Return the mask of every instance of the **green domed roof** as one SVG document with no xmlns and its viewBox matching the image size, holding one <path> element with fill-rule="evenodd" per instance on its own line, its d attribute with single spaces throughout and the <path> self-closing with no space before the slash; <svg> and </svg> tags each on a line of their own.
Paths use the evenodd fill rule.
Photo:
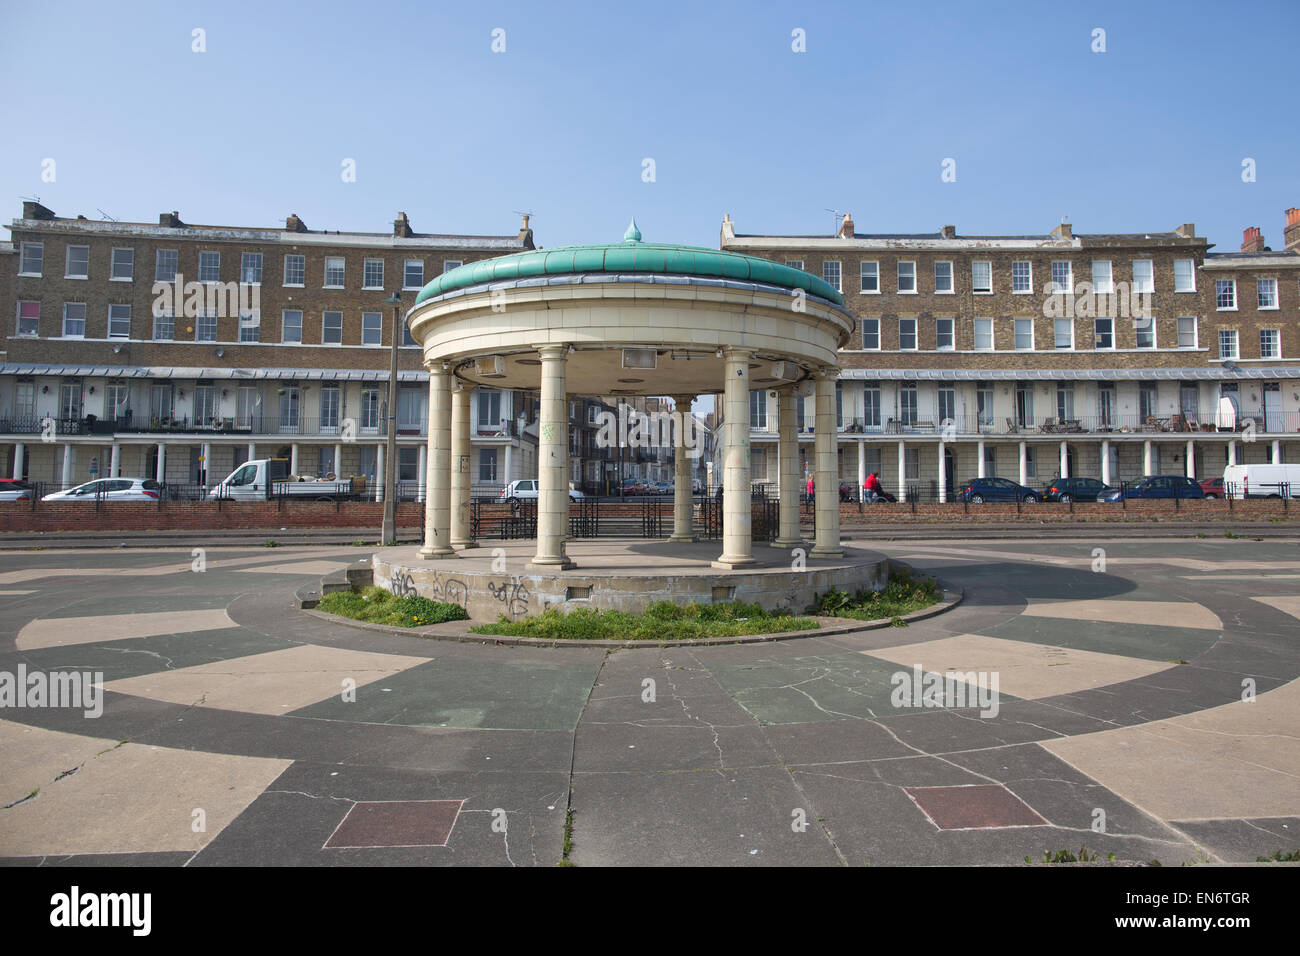
<svg viewBox="0 0 1300 956">
<path fill-rule="evenodd" d="M 634 220 L 623 241 L 617 243 L 570 246 L 547 250 L 535 250 L 469 263 L 447 272 L 425 285 L 416 298 L 416 305 L 449 292 L 491 282 L 591 273 L 659 274 L 754 282 L 801 290 L 844 307 L 842 295 L 821 278 L 767 259 L 700 247 L 641 242 Z"/>
</svg>

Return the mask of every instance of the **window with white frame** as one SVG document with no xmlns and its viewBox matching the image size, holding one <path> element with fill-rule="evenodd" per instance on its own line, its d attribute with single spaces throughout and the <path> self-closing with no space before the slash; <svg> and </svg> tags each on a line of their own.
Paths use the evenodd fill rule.
<svg viewBox="0 0 1300 956">
<path fill-rule="evenodd" d="M 1132 292 L 1139 294 L 1154 294 L 1154 270 L 1153 261 L 1148 259 L 1139 259 L 1132 262 L 1133 284 Z"/>
<path fill-rule="evenodd" d="M 865 318 L 861 320 L 862 326 L 862 348 L 868 350 L 879 350 L 881 346 L 880 339 L 880 318 Z"/>
<path fill-rule="evenodd" d="M 240 281 L 245 284 L 261 284 L 263 268 L 263 254 L 244 252 L 241 257 Z"/>
<path fill-rule="evenodd" d="M 1177 347 L 1181 349 L 1194 349 L 1198 347 L 1198 321 L 1196 316 L 1179 316 L 1177 320 Z"/>
<path fill-rule="evenodd" d="M 153 317 L 152 339 L 156 341 L 171 341 L 174 337 L 174 313 L 170 310 L 159 310 Z"/>
<path fill-rule="evenodd" d="M 362 342 L 363 345 L 380 345 L 382 341 L 382 313 L 376 312 L 363 312 Z"/>
<path fill-rule="evenodd" d="M 131 304 L 110 304 L 108 310 L 108 337 L 113 338 L 130 338 Z"/>
<path fill-rule="evenodd" d="M 881 390 L 878 382 L 865 382 L 863 391 L 864 428 L 879 428 L 881 424 Z"/>
<path fill-rule="evenodd" d="M 1115 348 L 1114 335 L 1114 317 L 1099 317 L 1094 320 L 1094 349 L 1111 349 Z"/>
<path fill-rule="evenodd" d="M 841 286 L 841 262 L 829 260 L 822 263 L 822 278 L 837 291 L 842 291 Z"/>
<path fill-rule="evenodd" d="M 37 336 L 39 332 L 40 301 L 20 301 L 18 304 L 16 334 L 20 336 Z"/>
<path fill-rule="evenodd" d="M 345 281 L 345 261 L 343 257 L 326 257 L 325 264 L 324 288 L 343 288 Z"/>
<path fill-rule="evenodd" d="M 1236 359 L 1239 357 L 1238 346 L 1238 335 L 1237 330 L 1232 330 L 1224 329 L 1219 331 L 1219 359 Z"/>
<path fill-rule="evenodd" d="M 803 260 L 786 260 L 785 265 L 790 268 L 802 271 L 803 269 Z"/>
<path fill-rule="evenodd" d="M 1235 280 L 1216 280 L 1216 308 L 1221 311 L 1236 310 Z"/>
<path fill-rule="evenodd" d="M 244 343 L 256 343 L 260 341 L 260 309 L 246 312 L 241 312 L 239 316 L 239 342 Z"/>
<path fill-rule="evenodd" d="M 282 310 L 282 343 L 289 344 L 302 344 L 302 334 L 303 314 L 301 310 Z"/>
<path fill-rule="evenodd" d="M 342 340 L 343 312 L 339 311 L 324 311 L 322 315 L 322 344 L 341 344 Z"/>
<path fill-rule="evenodd" d="M 134 248 L 113 248 L 111 255 L 110 279 L 114 281 L 133 281 L 134 263 Z"/>
<path fill-rule="evenodd" d="M 900 385 L 898 393 L 898 409 L 900 422 L 905 425 L 912 425 L 918 420 L 919 394 L 917 384 L 908 382 Z"/>
<path fill-rule="evenodd" d="M 986 350 L 990 351 L 994 349 L 993 326 L 993 318 L 974 318 L 973 323 L 973 341 L 975 350 Z"/>
<path fill-rule="evenodd" d="M 972 290 L 974 294 L 992 294 L 991 261 L 972 261 Z"/>
<path fill-rule="evenodd" d="M 443 273 L 445 273 L 461 267 L 464 263 L 463 260 L 444 260 L 443 265 Z"/>
<path fill-rule="evenodd" d="M 861 293 L 878 294 L 880 290 L 878 261 L 872 260 L 862 260 L 860 266 Z"/>
<path fill-rule="evenodd" d="M 906 481 L 916 481 L 920 480 L 920 465 L 919 456 L 920 452 L 919 448 L 913 447 L 906 447 L 904 455 L 904 469 Z"/>
<path fill-rule="evenodd" d="M 408 289 L 418 289 L 424 286 L 424 263 L 422 259 L 406 259 L 404 263 L 404 277 L 403 288 Z"/>
<path fill-rule="evenodd" d="M 1257 279 L 1257 308 L 1261 310 L 1272 310 L 1278 308 L 1277 281 L 1274 277 L 1265 279 Z"/>
<path fill-rule="evenodd" d="M 1071 295 L 1073 290 L 1072 281 L 1072 266 L 1070 261 L 1054 260 L 1051 265 L 1052 277 L 1052 294 L 1063 295 Z"/>
<path fill-rule="evenodd" d="M 384 261 L 380 259 L 365 259 L 363 263 L 363 289 L 383 289 L 384 279 Z"/>
<path fill-rule="evenodd" d="M 215 310 L 208 310 L 197 314 L 195 322 L 195 341 L 202 342 L 216 341 L 217 335 L 217 314 Z"/>
<path fill-rule="evenodd" d="M 360 398 L 359 428 L 372 430 L 379 428 L 380 410 L 380 392 L 379 388 L 362 388 Z"/>
<path fill-rule="evenodd" d="M 898 261 L 897 266 L 897 293 L 902 294 L 911 294 L 916 293 L 916 266 L 915 261 Z"/>
<path fill-rule="evenodd" d="M 763 389 L 750 391 L 750 422 L 751 428 L 765 430 L 767 426 L 767 392 Z"/>
<path fill-rule="evenodd" d="M 1114 292 L 1111 260 L 1093 260 L 1091 266 L 1092 285 L 1094 294 L 1110 294 Z"/>
<path fill-rule="evenodd" d="M 33 276 L 40 277 L 43 273 L 43 242 L 22 242 L 20 246 L 20 265 L 19 274 L 25 276 Z"/>
<path fill-rule="evenodd" d="M 1014 341 L 1016 350 L 1034 350 L 1034 324 L 1032 318 L 1015 318 L 1014 323 Z"/>
<path fill-rule="evenodd" d="M 284 272 L 283 285 L 287 287 L 303 287 L 305 283 L 305 255 L 287 254 L 284 258 Z"/>
<path fill-rule="evenodd" d="M 69 245 L 66 250 L 66 261 L 65 278 L 74 279 L 87 279 L 89 274 L 89 246 L 75 245 Z"/>
<path fill-rule="evenodd" d="M 954 319 L 950 317 L 936 318 L 936 350 L 953 350 L 955 346 L 954 337 Z"/>
<path fill-rule="evenodd" d="M 1059 349 L 1074 349 L 1074 322 L 1072 318 L 1056 317 L 1054 321 L 1054 348 Z"/>
<path fill-rule="evenodd" d="M 497 483 L 497 473 L 498 457 L 496 448 L 481 448 L 479 452 L 479 460 L 478 481 L 485 483 Z"/>
<path fill-rule="evenodd" d="M 63 313 L 63 337 L 84 337 L 86 320 L 86 305 L 82 303 L 65 303 Z"/>
<path fill-rule="evenodd" d="M 1032 263 L 1028 260 L 1019 260 L 1012 263 L 1013 294 L 1032 294 Z"/>
<path fill-rule="evenodd" d="M 986 382 L 979 382 L 976 387 L 977 409 L 977 423 L 980 428 L 992 427 L 994 420 L 994 393 L 993 384 Z"/>
<path fill-rule="evenodd" d="M 1074 392 L 1074 382 L 1058 382 L 1057 389 L 1057 414 L 1058 422 L 1063 422 L 1075 419 Z"/>
<path fill-rule="evenodd" d="M 934 265 L 935 285 L 935 293 L 940 294 L 950 294 L 954 292 L 953 271 L 953 261 L 935 261 Z"/>
<path fill-rule="evenodd" d="M 214 251 L 200 251 L 199 256 L 199 268 L 198 282 L 220 282 L 220 252 Z"/>
<path fill-rule="evenodd" d="M 197 385 L 194 389 L 194 405 L 193 416 L 195 424 L 211 424 L 215 421 L 217 409 L 217 397 L 216 388 L 211 384 Z"/>
<path fill-rule="evenodd" d="M 155 255 L 155 282 L 174 282 L 176 278 L 178 269 L 178 250 L 157 249 Z"/>
<path fill-rule="evenodd" d="M 1136 344 L 1137 349 L 1156 349 L 1156 329 L 1154 315 L 1137 316 L 1133 319 Z"/>
<path fill-rule="evenodd" d="M 339 419 L 341 404 L 341 391 L 338 386 L 326 385 L 320 389 L 320 426 L 322 430 L 333 430 L 339 428 Z"/>
<path fill-rule="evenodd" d="M 1260 359 L 1275 359 L 1281 357 L 1280 348 L 1280 329 L 1260 329 Z"/>
<path fill-rule="evenodd" d="M 1196 291 L 1195 276 L 1195 261 L 1191 259 L 1176 259 L 1174 263 L 1174 275 L 1175 285 L 1174 292 L 1179 293 L 1191 293 Z"/>
<path fill-rule="evenodd" d="M 899 350 L 917 350 L 917 318 L 899 318 Z"/>
<path fill-rule="evenodd" d="M 938 401 L 938 417 L 942 427 L 948 422 L 956 423 L 956 395 L 955 388 L 951 386 L 942 386 L 937 389 Z"/>
<path fill-rule="evenodd" d="M 81 419 L 83 411 L 82 382 L 78 380 L 62 383 L 60 390 L 60 415 L 63 420 L 68 421 Z"/>
</svg>

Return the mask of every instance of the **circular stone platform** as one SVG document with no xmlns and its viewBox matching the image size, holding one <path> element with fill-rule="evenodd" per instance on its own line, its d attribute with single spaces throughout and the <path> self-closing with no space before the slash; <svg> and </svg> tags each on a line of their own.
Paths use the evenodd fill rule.
<svg viewBox="0 0 1300 956">
<path fill-rule="evenodd" d="M 372 559 L 374 584 L 400 595 L 414 595 L 462 604 L 473 619 L 492 621 L 502 614 L 516 620 L 553 606 L 565 611 L 582 607 L 640 612 L 656 601 L 669 600 L 679 604 L 735 601 L 760 604 L 766 610 L 786 610 L 801 614 L 819 596 L 833 587 L 843 591 L 883 587 L 888 577 L 888 561 L 882 553 L 846 546 L 840 559 L 812 559 L 809 545 L 797 552 L 757 545 L 754 565 L 731 571 L 714 568 L 719 542 L 676 543 L 639 539 L 570 540 L 566 550 L 578 567 L 548 574 L 527 570 L 536 548 L 532 539 L 500 542 L 481 541 L 479 548 L 458 552 L 456 557 L 433 562 L 421 559 L 410 546 L 381 549 Z"/>
</svg>

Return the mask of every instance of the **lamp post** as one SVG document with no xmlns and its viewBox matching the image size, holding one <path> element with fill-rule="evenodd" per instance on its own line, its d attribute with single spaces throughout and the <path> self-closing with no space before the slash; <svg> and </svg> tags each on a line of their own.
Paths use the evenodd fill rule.
<svg viewBox="0 0 1300 956">
<path fill-rule="evenodd" d="M 387 428 L 383 498 L 384 506 L 381 530 L 381 546 L 396 542 L 396 472 L 397 468 L 396 453 L 397 373 L 399 336 L 401 331 L 400 312 L 401 299 L 399 292 L 395 291 L 382 302 L 393 305 L 393 318 L 386 423 Z"/>
</svg>

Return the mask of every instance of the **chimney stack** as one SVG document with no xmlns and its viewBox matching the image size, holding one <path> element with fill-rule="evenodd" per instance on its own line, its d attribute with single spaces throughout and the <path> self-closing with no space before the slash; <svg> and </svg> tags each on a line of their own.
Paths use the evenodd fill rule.
<svg viewBox="0 0 1300 956">
<path fill-rule="evenodd" d="M 724 246 L 728 240 L 735 240 L 735 234 L 734 223 L 731 219 L 729 213 L 724 213 L 724 218 L 721 225 L 720 245 Z"/>
<path fill-rule="evenodd" d="M 1249 227 L 1243 230 L 1243 240 L 1240 248 L 1242 253 L 1259 253 L 1265 251 L 1264 239 L 1262 235 L 1261 230 L 1257 227 Z"/>
<path fill-rule="evenodd" d="M 1284 229 L 1284 245 L 1285 251 L 1300 251 L 1300 208 L 1290 208 L 1285 211 L 1286 215 L 1286 221 Z"/>
<path fill-rule="evenodd" d="M 1182 238 L 1189 239 L 1195 238 L 1195 228 L 1193 223 L 1184 223 L 1175 229 L 1175 234 Z"/>
<path fill-rule="evenodd" d="M 24 201 L 23 206 L 23 219 L 30 220 L 51 220 L 56 218 L 55 213 L 38 201 Z"/>
<path fill-rule="evenodd" d="M 178 211 L 173 211 L 169 213 L 161 213 L 159 216 L 159 225 L 168 228 L 179 228 L 185 225 L 180 219 Z"/>
<path fill-rule="evenodd" d="M 403 238 L 410 238 L 413 234 L 406 212 L 399 212 L 398 217 L 394 220 L 393 227 L 393 233 L 394 237 Z"/>
<path fill-rule="evenodd" d="M 941 229 L 941 234 L 944 239 L 956 239 L 956 232 L 955 225 L 944 225 Z"/>
<path fill-rule="evenodd" d="M 838 234 L 840 238 L 853 239 L 855 235 L 854 223 L 850 214 L 845 213 Z"/>
<path fill-rule="evenodd" d="M 1067 222 L 1063 222 L 1052 230 L 1051 235 L 1059 239 L 1073 240 L 1072 225 Z"/>
<path fill-rule="evenodd" d="M 285 219 L 285 228 L 287 232 L 301 233 L 305 233 L 309 231 L 304 222 L 298 217 L 296 213 L 292 213 Z"/>
</svg>

